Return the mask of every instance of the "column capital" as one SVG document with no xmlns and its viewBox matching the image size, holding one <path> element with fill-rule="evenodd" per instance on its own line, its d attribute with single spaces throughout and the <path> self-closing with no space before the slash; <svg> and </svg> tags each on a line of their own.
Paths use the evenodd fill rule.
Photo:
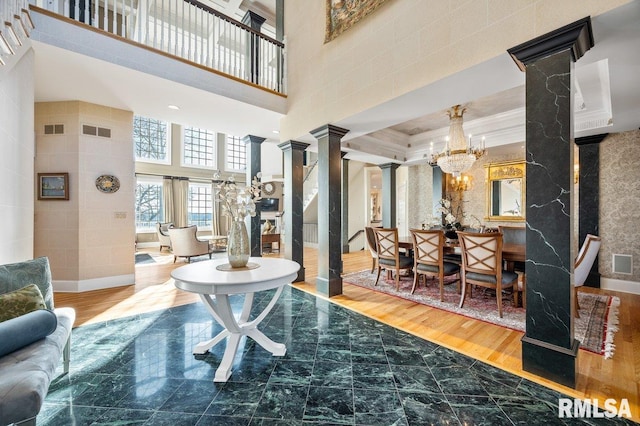
<svg viewBox="0 0 640 426">
<path fill-rule="evenodd" d="M 244 24 L 248 26 L 257 31 L 260 31 L 263 24 L 267 19 L 250 10 L 247 10 L 241 21 Z"/>
<path fill-rule="evenodd" d="M 385 164 L 380 164 L 377 166 L 381 169 L 390 169 L 395 170 L 401 166 L 397 163 L 383 163 Z"/>
<path fill-rule="evenodd" d="M 581 146 L 585 145 L 598 144 L 604 140 L 604 139 L 610 134 L 606 133 L 605 134 L 601 134 L 576 138 L 575 137 L 575 141 L 576 145 Z"/>
<path fill-rule="evenodd" d="M 266 140 L 266 138 L 253 135 L 247 135 L 241 138 L 241 140 L 246 144 L 253 143 L 260 144 Z"/>
<path fill-rule="evenodd" d="M 527 65 L 531 64 L 544 57 L 566 50 L 570 49 L 574 62 L 581 58 L 585 52 L 594 46 L 594 41 L 590 17 L 586 17 L 582 19 L 523 43 L 507 50 L 507 51 L 521 71 L 525 71 Z"/>
<path fill-rule="evenodd" d="M 304 151 L 310 144 L 293 140 L 289 140 L 278 144 L 278 146 L 282 151 L 297 150 Z"/>
<path fill-rule="evenodd" d="M 309 132 L 317 139 L 319 139 L 328 135 L 331 136 L 337 136 L 341 138 L 350 131 L 349 130 L 336 126 L 330 124 L 326 124 Z"/>
</svg>

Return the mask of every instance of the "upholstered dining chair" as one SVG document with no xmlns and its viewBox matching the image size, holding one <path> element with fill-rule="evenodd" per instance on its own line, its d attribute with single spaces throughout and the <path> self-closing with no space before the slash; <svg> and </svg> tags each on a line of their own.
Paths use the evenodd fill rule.
<svg viewBox="0 0 640 426">
<path fill-rule="evenodd" d="M 412 229 L 410 231 L 412 236 L 414 249 L 414 280 L 411 292 L 413 294 L 417 286 L 420 275 L 425 277 L 425 285 L 427 276 L 433 276 L 438 279 L 440 292 L 440 300 L 444 301 L 444 276 L 460 275 L 460 268 L 459 264 L 444 261 L 444 232 L 441 230 L 424 230 Z"/>
<path fill-rule="evenodd" d="M 503 244 L 519 244 L 526 245 L 526 228 L 522 226 L 499 226 L 498 228 L 499 232 L 503 234 Z M 520 297 L 522 301 L 522 307 L 526 309 L 526 276 L 525 263 L 518 261 L 511 262 L 505 261 L 505 269 L 509 271 L 520 272 L 521 274 L 521 281 L 519 278 L 517 286 L 514 289 Z"/>
<path fill-rule="evenodd" d="M 174 264 L 178 257 L 185 257 L 189 263 L 191 258 L 192 257 L 207 254 L 211 260 L 212 254 L 212 248 L 208 241 L 199 240 L 196 235 L 197 227 L 195 225 L 181 228 L 169 228 L 169 233 L 171 241 L 171 247 L 174 257 Z"/>
<path fill-rule="evenodd" d="M 584 285 L 601 246 L 601 238 L 591 234 L 587 234 L 582 246 L 578 254 L 577 259 L 574 265 L 574 297 L 575 305 L 574 316 L 580 318 L 579 312 L 578 293 L 578 288 Z"/>
<path fill-rule="evenodd" d="M 162 251 L 163 247 L 165 247 L 170 250 L 171 248 L 171 243 L 168 231 L 169 228 L 173 227 L 173 222 L 167 222 L 165 223 L 156 223 L 157 236 L 159 241 L 160 247 L 159 251 Z"/>
<path fill-rule="evenodd" d="M 375 228 L 374 230 L 376 237 L 376 243 L 378 251 L 378 259 L 377 263 L 378 267 L 377 275 L 375 285 L 377 284 L 382 270 L 391 271 L 395 271 L 395 278 L 396 290 L 399 290 L 400 270 L 413 269 L 413 258 L 400 254 L 398 242 L 398 228 Z"/>
<path fill-rule="evenodd" d="M 373 273 L 376 267 L 376 263 L 378 258 L 377 245 L 375 233 L 372 227 L 365 227 L 365 231 L 367 243 L 372 259 L 372 264 L 371 273 Z"/>
<path fill-rule="evenodd" d="M 517 285 L 518 275 L 514 272 L 503 270 L 502 251 L 503 237 L 501 233 L 474 233 L 458 232 L 462 253 L 462 289 L 459 307 L 463 307 L 467 291 L 471 294 L 471 285 L 495 289 L 499 315 L 502 319 L 502 290 L 506 288 L 512 288 Z M 513 292 L 514 306 L 516 302 L 516 292 Z"/>
</svg>

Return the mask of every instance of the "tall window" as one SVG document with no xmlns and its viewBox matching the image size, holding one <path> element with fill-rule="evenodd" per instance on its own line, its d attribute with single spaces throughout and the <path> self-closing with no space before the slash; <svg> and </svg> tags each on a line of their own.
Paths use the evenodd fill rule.
<svg viewBox="0 0 640 426">
<path fill-rule="evenodd" d="M 216 153 L 216 133 L 207 130 L 190 127 L 184 127 L 183 150 L 183 165 L 188 166 L 207 167 L 214 168 L 216 164 L 215 151 Z"/>
<path fill-rule="evenodd" d="M 226 144 L 226 171 L 246 171 L 246 144 L 242 142 L 240 137 L 227 135 Z"/>
<path fill-rule="evenodd" d="M 188 225 L 196 225 L 200 229 L 212 228 L 212 216 L 213 210 L 211 184 L 193 183 L 189 183 L 189 189 L 187 209 L 188 219 Z"/>
<path fill-rule="evenodd" d="M 138 178 L 136 185 L 136 200 L 135 209 L 136 231 L 155 230 L 156 222 L 164 222 L 163 214 L 162 183 L 160 179 L 155 180 L 151 178 Z"/>
<path fill-rule="evenodd" d="M 149 162 L 170 164 L 170 148 L 168 136 L 168 126 L 166 122 L 162 121 L 138 116 L 134 116 L 133 131 L 133 137 L 136 160 Z"/>
</svg>

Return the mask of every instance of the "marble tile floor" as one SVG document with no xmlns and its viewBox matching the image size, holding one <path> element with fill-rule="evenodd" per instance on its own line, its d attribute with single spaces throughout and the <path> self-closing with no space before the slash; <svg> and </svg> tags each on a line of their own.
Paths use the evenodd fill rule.
<svg viewBox="0 0 640 426">
<path fill-rule="evenodd" d="M 599 419 L 559 419 L 557 414 L 559 393 L 373 320 L 291 287 L 286 287 L 275 308 L 259 328 L 273 340 L 287 343 L 287 355 L 276 358 L 250 340 L 244 340 L 234 362 L 233 373 L 227 383 L 214 383 L 212 379 L 225 347 L 223 342 L 204 355 L 192 355 L 193 345 L 217 334 L 221 329 L 201 304 L 197 303 L 76 328 L 73 335 L 71 372 L 53 381 L 38 420 L 39 425 L 261 425 L 429 425 L 598 424 Z M 268 303 L 269 293 L 257 294 L 255 306 Z M 234 297 L 234 307 L 240 312 L 242 297 Z M 625 421 L 603 419 L 607 424 Z"/>
</svg>

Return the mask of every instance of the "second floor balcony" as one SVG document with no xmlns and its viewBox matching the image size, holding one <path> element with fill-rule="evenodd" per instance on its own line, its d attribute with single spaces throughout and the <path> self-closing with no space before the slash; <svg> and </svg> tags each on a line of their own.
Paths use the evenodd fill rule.
<svg viewBox="0 0 640 426">
<path fill-rule="evenodd" d="M 282 95 L 286 94 L 285 79 L 284 44 L 256 29 L 261 26 L 260 17 L 253 17 L 243 23 L 225 15 L 196 0 L 30 0 L 31 9 L 53 17 L 71 20 L 81 26 L 85 25 L 97 30 L 157 52 L 184 60 L 221 75 Z"/>
</svg>

